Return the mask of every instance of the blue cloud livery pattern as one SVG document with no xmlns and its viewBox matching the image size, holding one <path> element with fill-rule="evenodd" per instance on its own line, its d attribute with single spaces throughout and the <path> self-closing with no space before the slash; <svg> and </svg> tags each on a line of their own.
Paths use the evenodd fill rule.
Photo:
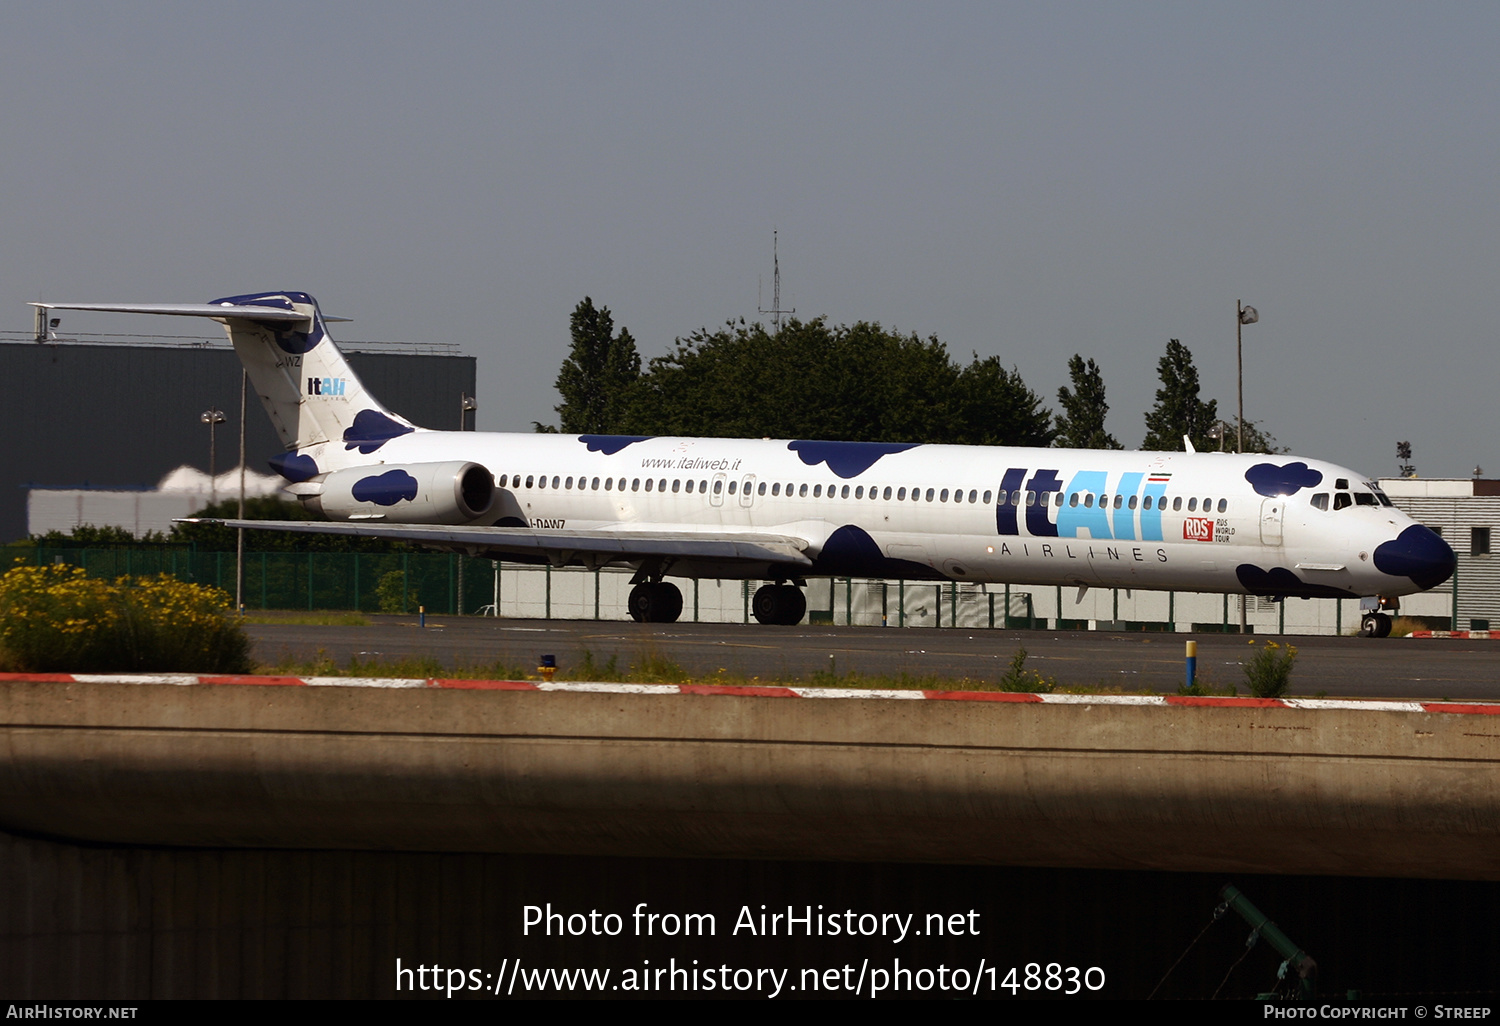
<svg viewBox="0 0 1500 1026">
<path fill-rule="evenodd" d="M 383 506 L 393 506 L 399 502 L 416 500 L 418 492 L 418 481 L 410 474 L 401 470 L 393 470 L 377 476 L 363 478 L 354 484 L 351 490 L 354 499 L 361 502 L 369 502 Z"/>
<path fill-rule="evenodd" d="M 358 449 L 363 455 L 373 453 L 393 438 L 413 432 L 413 428 L 399 423 L 377 411 L 365 410 L 356 414 L 353 425 L 344 432 L 343 439 L 346 443 L 346 450 Z"/>
<path fill-rule="evenodd" d="M 607 455 L 614 455 L 630 445 L 642 441 L 649 440 L 652 436 L 599 435 L 586 434 L 578 436 L 578 440 L 585 443 L 589 452 L 602 452 Z"/>
<path fill-rule="evenodd" d="M 304 333 L 277 325 L 266 325 L 273 334 L 278 347 L 288 354 L 298 355 L 308 353 L 327 337 L 320 317 L 314 317 L 312 331 Z M 317 309 L 316 301 L 305 292 L 281 292 L 277 293 L 260 293 L 220 298 L 212 301 L 213 305 L 230 304 L 240 306 L 261 306 L 287 310 L 293 310 L 293 303 L 310 305 Z"/>
<path fill-rule="evenodd" d="M 1304 582 L 1290 570 L 1278 566 L 1266 570 L 1252 564 L 1241 564 L 1236 569 L 1236 575 L 1242 586 L 1252 594 L 1266 596 L 1288 596 L 1306 598 L 1356 598 L 1360 596 L 1355 592 L 1331 586 Z"/>
<path fill-rule="evenodd" d="M 788 449 L 797 453 L 802 462 L 809 467 L 824 462 L 839 478 L 850 479 L 866 471 L 884 456 L 907 451 L 921 443 L 886 443 L 797 440 L 788 443 Z"/>
<path fill-rule="evenodd" d="M 317 475 L 319 471 L 313 457 L 297 453 L 281 453 L 270 458 L 268 462 L 272 469 L 288 481 L 295 483 L 305 481 Z"/>
<path fill-rule="evenodd" d="M 1257 493 L 1266 497 L 1294 496 L 1300 489 L 1316 487 L 1323 479 L 1322 473 L 1308 467 L 1306 463 L 1298 461 L 1281 466 L 1268 463 L 1256 464 L 1246 471 L 1245 477 Z"/>
<path fill-rule="evenodd" d="M 1377 546 L 1372 556 L 1377 569 L 1389 575 L 1409 577 L 1420 589 L 1431 589 L 1447 580 L 1456 569 L 1456 556 L 1446 542 L 1429 528 L 1421 525 L 1413 525 L 1405 529 L 1397 538 Z"/>
<path fill-rule="evenodd" d="M 813 573 L 837 576 L 853 576 L 940 580 L 948 579 L 932 567 L 915 561 L 886 557 L 869 534 L 857 526 L 845 525 L 834 531 L 824 544 L 813 564 Z"/>
</svg>

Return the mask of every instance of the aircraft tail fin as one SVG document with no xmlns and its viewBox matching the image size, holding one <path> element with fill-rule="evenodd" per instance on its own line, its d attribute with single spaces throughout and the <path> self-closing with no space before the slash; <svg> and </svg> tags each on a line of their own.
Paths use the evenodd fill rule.
<svg viewBox="0 0 1500 1026">
<path fill-rule="evenodd" d="M 420 429 L 386 408 L 367 391 L 326 331 L 326 322 L 315 299 L 305 293 L 288 291 L 257 293 L 227 297 L 204 304 L 32 304 L 44 308 L 209 317 L 221 321 L 287 451 L 272 461 L 276 469 L 294 482 L 317 473 L 312 460 L 299 451 L 331 442 L 327 456 L 318 463 L 337 462 L 337 452 L 356 449 L 367 454 L 391 438 Z"/>
</svg>

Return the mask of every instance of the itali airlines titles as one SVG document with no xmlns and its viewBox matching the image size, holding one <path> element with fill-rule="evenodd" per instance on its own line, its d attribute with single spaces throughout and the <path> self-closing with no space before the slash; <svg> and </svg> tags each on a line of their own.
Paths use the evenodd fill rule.
<svg viewBox="0 0 1500 1026">
<path fill-rule="evenodd" d="M 635 572 L 628 610 L 639 621 L 671 622 L 681 614 L 682 593 L 668 578 L 761 579 L 751 607 L 760 623 L 797 624 L 807 611 L 800 584 L 813 577 L 846 576 L 1212 592 L 1266 596 L 1378 598 L 1380 610 L 1450 578 L 1456 556 L 1442 538 L 1397 509 L 1371 480 L 1335 464 L 1287 455 L 1009 448 L 902 443 L 457 432 L 422 429 L 382 406 L 364 387 L 328 334 L 318 303 L 304 292 L 267 292 L 229 297 L 204 304 L 33 304 L 44 308 L 209 317 L 222 323 L 286 449 L 271 461 L 302 503 L 328 517 L 328 522 L 222 521 L 232 527 L 386 537 L 476 555 L 557 566 L 627 566 Z M 1364 618 L 1366 634 L 1389 633 L 1390 617 L 1377 609 Z"/>
</svg>

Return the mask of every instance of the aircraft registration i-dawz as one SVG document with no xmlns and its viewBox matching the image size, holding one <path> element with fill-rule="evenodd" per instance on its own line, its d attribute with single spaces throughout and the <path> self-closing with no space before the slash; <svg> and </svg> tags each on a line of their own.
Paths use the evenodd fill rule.
<svg viewBox="0 0 1500 1026">
<path fill-rule="evenodd" d="M 1276 597 L 1380 598 L 1378 609 L 1394 609 L 1400 596 L 1436 587 L 1455 571 L 1455 555 L 1443 539 L 1396 508 L 1370 479 L 1333 464 L 1286 455 L 1011 448 L 876 442 L 453 432 L 418 428 L 369 395 L 330 337 L 316 300 L 300 291 L 231 296 L 205 304 L 32 304 L 43 308 L 208 317 L 222 322 L 286 449 L 270 461 L 304 505 L 329 517 L 328 522 L 221 521 L 231 527 L 383 537 L 477 555 L 558 566 L 626 566 L 634 570 L 628 610 L 637 621 L 672 622 L 682 611 L 682 594 L 667 577 L 763 580 L 752 607 L 761 623 L 795 624 L 806 612 L 800 585 L 811 577 L 846 576 L 1210 592 Z M 1390 616 L 1375 610 L 1363 619 L 1365 634 L 1389 633 Z"/>
</svg>

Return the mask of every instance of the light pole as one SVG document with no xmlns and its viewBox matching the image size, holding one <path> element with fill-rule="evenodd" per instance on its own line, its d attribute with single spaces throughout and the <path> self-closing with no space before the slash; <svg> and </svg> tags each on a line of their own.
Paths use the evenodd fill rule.
<svg viewBox="0 0 1500 1026">
<path fill-rule="evenodd" d="M 246 411 L 248 372 L 242 368 L 239 434 L 239 486 L 238 519 L 243 520 L 245 515 L 246 467 Z M 236 574 L 235 607 L 237 614 L 243 615 L 244 557 L 244 530 L 241 526 L 236 533 Z"/>
<path fill-rule="evenodd" d="M 1243 453 L 1244 447 L 1243 369 L 1242 346 L 1242 329 L 1244 325 L 1258 322 L 1259 317 L 1258 312 L 1254 307 L 1244 305 L 1237 300 L 1237 386 L 1238 402 L 1237 425 L 1237 453 Z M 1243 636 L 1247 631 L 1247 596 L 1241 594 L 1239 605 L 1239 631 Z"/>
<path fill-rule="evenodd" d="M 471 412 L 477 410 L 477 398 L 461 392 L 461 407 L 459 431 L 467 430 L 467 415 Z"/>
<path fill-rule="evenodd" d="M 216 503 L 215 459 L 216 455 L 215 439 L 215 430 L 217 425 L 225 422 L 226 418 L 222 411 L 216 408 L 211 408 L 200 414 L 200 420 L 209 426 L 210 434 L 210 445 L 209 470 L 211 493 L 211 504 Z"/>
<path fill-rule="evenodd" d="M 1243 453 L 1244 445 L 1243 370 L 1242 347 L 1242 325 L 1257 323 L 1259 318 L 1258 311 L 1253 307 L 1240 304 L 1237 300 L 1237 381 L 1238 403 L 1238 427 L 1237 452 Z"/>
</svg>

